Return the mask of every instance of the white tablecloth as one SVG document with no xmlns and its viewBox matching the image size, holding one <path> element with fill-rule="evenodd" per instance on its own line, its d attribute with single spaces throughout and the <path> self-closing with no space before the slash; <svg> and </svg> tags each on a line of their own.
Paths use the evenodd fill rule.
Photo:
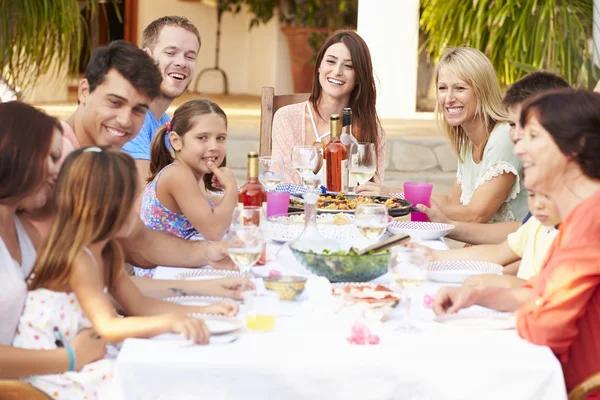
<svg viewBox="0 0 600 400">
<path fill-rule="evenodd" d="M 381 338 L 381 344 L 369 346 L 350 345 L 345 339 L 349 334 L 352 319 L 336 315 L 322 315 L 310 308 L 312 303 L 305 301 L 282 302 L 274 333 L 245 332 L 234 343 L 203 346 L 191 346 L 183 340 L 166 341 L 135 339 L 126 340 L 118 357 L 113 383 L 118 395 L 125 399 L 209 399 L 214 400 L 245 399 L 362 399 L 540 399 L 551 400 L 567 399 L 560 364 L 548 348 L 533 345 L 519 338 L 516 331 L 467 331 L 441 327 L 433 322 L 423 322 L 421 328 L 431 325 L 432 329 L 411 332 L 394 330 L 394 320 L 374 328 Z M 277 259 L 262 267 L 254 267 L 254 273 L 264 275 L 274 268 L 286 273 L 310 275 L 294 258 L 289 250 L 283 250 Z M 171 268 L 158 268 L 155 279 L 171 279 L 183 269 Z M 434 313 L 415 303 L 413 315 L 423 319 L 432 318 Z M 421 290 L 433 294 L 439 286 L 427 281 Z M 446 246 L 441 242 L 428 243 L 434 247 Z M 278 248 L 270 245 L 269 255 Z M 385 282 L 385 276 L 378 280 Z"/>
</svg>

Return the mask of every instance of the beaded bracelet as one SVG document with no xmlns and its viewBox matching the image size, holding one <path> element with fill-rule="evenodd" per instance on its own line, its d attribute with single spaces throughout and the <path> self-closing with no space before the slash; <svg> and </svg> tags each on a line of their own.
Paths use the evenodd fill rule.
<svg viewBox="0 0 600 400">
<path fill-rule="evenodd" d="M 75 353 L 72 347 L 70 346 L 66 346 L 65 348 L 68 354 L 69 360 L 69 367 L 68 371 L 74 371 L 75 369 L 76 358 L 75 357 Z"/>
</svg>

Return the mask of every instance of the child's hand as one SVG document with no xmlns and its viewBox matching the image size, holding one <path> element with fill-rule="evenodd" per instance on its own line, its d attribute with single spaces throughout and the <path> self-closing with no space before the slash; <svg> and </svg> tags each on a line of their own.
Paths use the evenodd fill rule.
<svg viewBox="0 0 600 400">
<path fill-rule="evenodd" d="M 225 167 L 220 168 L 216 166 L 213 162 L 208 162 L 207 165 L 216 178 L 219 183 L 225 188 L 225 190 L 233 191 L 237 192 L 237 182 L 234 175 L 232 169 Z"/>
<path fill-rule="evenodd" d="M 94 330 L 88 328 L 80 331 L 75 337 L 71 343 L 71 345 L 75 353 L 75 361 L 76 359 L 75 371 L 79 371 L 85 365 L 101 359 L 105 356 L 106 350 L 106 341 L 97 336 Z"/>
<path fill-rule="evenodd" d="M 212 314 L 216 314 L 228 316 L 235 316 L 238 311 L 238 304 L 230 301 L 226 302 L 222 302 L 203 307 L 204 309 L 203 313 Z"/>
<path fill-rule="evenodd" d="M 208 344 L 210 336 L 210 333 L 204 321 L 194 318 L 179 314 L 170 314 L 165 317 L 169 318 L 171 326 L 170 328 L 172 332 L 182 334 L 187 339 L 191 339 L 197 344 Z"/>
</svg>

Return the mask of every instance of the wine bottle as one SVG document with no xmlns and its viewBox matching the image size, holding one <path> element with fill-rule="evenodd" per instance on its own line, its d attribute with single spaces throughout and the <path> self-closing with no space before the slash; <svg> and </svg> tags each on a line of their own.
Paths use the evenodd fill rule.
<svg viewBox="0 0 600 400">
<path fill-rule="evenodd" d="M 344 175 L 343 171 L 347 170 L 347 150 L 345 145 L 341 143 L 340 138 L 341 131 L 339 114 L 332 114 L 330 117 L 330 141 L 324 149 L 324 156 L 326 167 L 326 184 L 327 190 L 334 192 L 339 192 L 343 191 L 344 185 Z"/>
<path fill-rule="evenodd" d="M 343 171 L 344 177 L 344 182 L 343 191 L 348 192 L 352 188 L 356 187 L 356 182 L 352 182 L 352 179 L 349 172 L 350 161 L 352 156 L 350 152 L 352 143 L 357 143 L 356 139 L 353 136 L 352 129 L 353 119 L 352 110 L 349 106 L 343 109 L 342 124 L 342 133 L 340 137 L 340 141 L 346 146 L 348 159 L 347 168 Z"/>
<path fill-rule="evenodd" d="M 243 206 L 257 206 L 262 207 L 264 202 L 266 202 L 266 192 L 264 188 L 260 183 L 258 177 L 258 152 L 248 152 L 248 170 L 247 181 L 240 190 L 238 197 L 238 202 L 243 204 Z"/>
</svg>

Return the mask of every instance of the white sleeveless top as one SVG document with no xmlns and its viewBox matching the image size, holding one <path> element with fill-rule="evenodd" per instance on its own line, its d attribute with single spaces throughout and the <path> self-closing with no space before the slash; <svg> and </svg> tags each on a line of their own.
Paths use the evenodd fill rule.
<svg viewBox="0 0 600 400">
<path fill-rule="evenodd" d="M 29 275 L 37 256 L 35 248 L 19 219 L 15 215 L 14 219 L 21 253 L 22 264 L 20 265 L 12 257 L 1 238 L 0 239 L 0 322 L 0 345 L 12 345 L 21 313 L 25 304 L 27 293 L 27 287 L 24 279 Z"/>
</svg>

